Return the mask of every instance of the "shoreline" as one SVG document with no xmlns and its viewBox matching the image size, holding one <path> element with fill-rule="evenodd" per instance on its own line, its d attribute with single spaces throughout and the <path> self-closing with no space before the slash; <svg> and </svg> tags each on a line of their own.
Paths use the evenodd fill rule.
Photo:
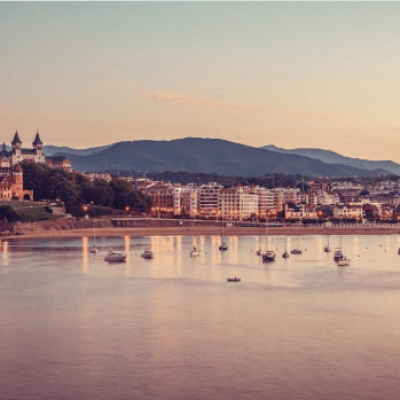
<svg viewBox="0 0 400 400">
<path fill-rule="evenodd" d="M 259 236 L 257 235 L 266 236 L 288 236 L 323 235 L 391 235 L 400 234 L 400 228 L 369 227 L 361 228 L 347 228 L 303 227 L 270 227 L 268 230 L 248 227 L 233 227 L 224 229 L 224 235 L 229 236 Z M 153 228 L 149 227 L 125 228 L 119 227 L 96 228 L 96 237 L 112 237 L 129 236 L 133 237 L 150 236 L 202 236 L 207 235 L 216 236 L 220 236 L 221 230 L 217 227 L 159 227 Z M 1 237 L 2 240 L 7 239 L 44 238 L 62 238 L 89 237 L 93 236 L 93 228 L 83 228 L 81 229 L 59 230 L 49 230 L 37 229 L 28 234 L 20 235 L 10 235 Z"/>
</svg>

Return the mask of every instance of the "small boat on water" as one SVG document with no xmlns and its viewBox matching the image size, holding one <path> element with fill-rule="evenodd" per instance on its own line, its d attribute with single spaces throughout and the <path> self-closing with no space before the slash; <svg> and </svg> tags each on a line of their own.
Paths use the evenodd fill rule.
<svg viewBox="0 0 400 400">
<path fill-rule="evenodd" d="M 335 251 L 334 256 L 334 260 L 337 261 L 338 261 L 344 258 L 344 256 L 342 252 L 342 249 L 340 248 L 336 248 Z"/>
<path fill-rule="evenodd" d="M 290 257 L 289 253 L 286 249 L 285 251 L 282 255 L 282 258 L 286 259 Z"/>
<path fill-rule="evenodd" d="M 400 247 L 398 250 L 398 254 L 400 255 Z"/>
<path fill-rule="evenodd" d="M 331 252 L 331 250 L 329 244 L 329 235 L 328 238 L 328 242 L 327 246 L 324 247 L 324 252 L 328 252 L 327 253 Z"/>
<path fill-rule="evenodd" d="M 220 251 L 224 251 L 228 250 L 228 246 L 226 242 L 222 242 L 220 246 L 219 245 L 219 249 Z"/>
<path fill-rule="evenodd" d="M 117 251 L 115 251 L 110 248 L 107 254 L 104 259 L 105 261 L 112 262 L 125 262 L 126 260 L 127 255 L 123 252 Z"/>
<path fill-rule="evenodd" d="M 93 247 L 89 249 L 89 252 L 94 254 L 98 252 L 98 251 L 95 245 Z"/>
<path fill-rule="evenodd" d="M 302 251 L 298 249 L 293 249 L 292 251 L 291 249 L 291 254 L 302 254 Z"/>
<path fill-rule="evenodd" d="M 337 264 L 339 268 L 340 267 L 345 267 L 350 265 L 350 260 L 348 259 L 344 256 L 343 258 L 339 260 Z"/>
<path fill-rule="evenodd" d="M 154 256 L 153 252 L 149 249 L 145 249 L 145 251 L 141 254 L 141 258 L 147 259 L 151 259 L 155 257 Z"/>
<path fill-rule="evenodd" d="M 96 238 L 95 234 L 94 219 L 93 221 L 93 228 L 94 236 L 93 234 L 94 243 L 93 248 L 92 246 L 89 250 L 89 252 L 94 254 L 98 252 L 97 248 L 96 247 Z"/>
<path fill-rule="evenodd" d="M 241 282 L 241 279 L 236 277 L 234 278 L 229 278 L 228 277 L 227 282 Z"/>
<path fill-rule="evenodd" d="M 265 262 L 271 262 L 275 261 L 275 257 L 276 257 L 275 253 L 272 251 L 267 251 L 262 257 L 262 261 Z"/>
<path fill-rule="evenodd" d="M 200 255 L 200 251 L 196 249 L 198 248 L 194 247 L 193 246 L 193 250 L 190 252 L 190 256 L 192 257 L 196 257 Z"/>
<path fill-rule="evenodd" d="M 228 249 L 228 244 L 225 242 L 224 241 L 223 224 L 223 220 L 221 217 L 221 245 L 219 246 L 219 250 L 222 251 L 227 251 Z"/>
</svg>

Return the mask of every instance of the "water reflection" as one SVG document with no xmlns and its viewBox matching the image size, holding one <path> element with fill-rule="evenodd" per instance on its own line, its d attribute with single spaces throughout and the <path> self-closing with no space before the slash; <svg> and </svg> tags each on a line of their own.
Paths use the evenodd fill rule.
<svg viewBox="0 0 400 400">
<path fill-rule="evenodd" d="M 339 391 L 344 400 L 395 398 L 400 387 L 397 375 L 400 346 L 400 257 L 396 254 L 400 242 L 397 236 L 343 236 L 343 247 L 352 263 L 350 268 L 337 268 L 332 253 L 320 257 L 328 238 L 321 236 L 263 238 L 274 251 L 290 248 L 292 241 L 307 252 L 284 261 L 279 251 L 275 263 L 263 264 L 252 249 L 258 248 L 258 236 L 225 237 L 230 246 L 227 252 L 219 252 L 220 236 L 178 236 L 139 238 L 101 238 L 104 248 L 123 243 L 130 257 L 126 264 L 111 265 L 105 263 L 102 255 L 92 256 L 88 251 L 90 239 L 41 240 L 25 239 L 0 242 L 3 261 L 15 267 L 2 269 L 0 283 L 0 305 L 0 323 L 5 329 L 0 334 L 0 388 L 4 399 L 41 398 L 105 399 L 124 398 L 128 392 L 141 399 L 208 399 L 257 400 L 265 398 L 293 399 L 293 392 L 300 399 L 336 399 Z M 155 259 L 145 260 L 132 250 L 149 244 L 155 253 Z M 189 256 L 194 242 L 204 253 L 195 260 Z M 236 275 L 243 279 L 241 284 L 228 284 L 225 279 Z M 332 237 L 331 247 L 340 242 L 340 237 Z M 62 396 L 52 395 L 63 390 Z"/>
<path fill-rule="evenodd" d="M 88 271 L 88 237 L 82 237 L 82 264 L 83 270 L 86 274 Z"/>
<path fill-rule="evenodd" d="M 3 264 L 4 266 L 8 266 L 8 241 L 5 241 L 1 243 L 1 247 L 2 255 Z"/>
</svg>

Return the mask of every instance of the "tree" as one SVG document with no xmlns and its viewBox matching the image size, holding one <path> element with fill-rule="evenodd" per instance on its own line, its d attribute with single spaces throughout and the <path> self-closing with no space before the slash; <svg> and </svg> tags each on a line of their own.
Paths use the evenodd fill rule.
<svg viewBox="0 0 400 400">
<path fill-rule="evenodd" d="M 360 197 L 365 197 L 369 196 L 370 192 L 367 190 L 362 190 L 359 194 Z"/>
<path fill-rule="evenodd" d="M 21 217 L 14 209 L 14 208 L 8 205 L 2 205 L 4 206 L 0 206 L 0 218 L 4 219 L 5 218 L 9 221 L 7 222 L 12 222 L 21 221 L 22 218 Z"/>
</svg>

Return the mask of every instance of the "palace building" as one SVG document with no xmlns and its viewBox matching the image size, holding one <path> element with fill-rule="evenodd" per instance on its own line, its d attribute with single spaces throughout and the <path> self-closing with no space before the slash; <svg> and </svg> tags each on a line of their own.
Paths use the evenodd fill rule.
<svg viewBox="0 0 400 400">
<path fill-rule="evenodd" d="M 55 157 L 46 157 L 43 153 L 43 143 L 40 138 L 38 131 L 32 143 L 32 149 L 26 149 L 22 148 L 22 142 L 17 131 L 16 131 L 11 145 L 12 149 L 7 151 L 5 143 L 3 143 L 3 147 L 0 153 L 0 169 L 11 169 L 22 162 L 37 163 L 43 163 L 53 168 L 59 168 L 70 173 L 72 170 L 71 161 L 65 157 L 61 156 Z"/>
</svg>

